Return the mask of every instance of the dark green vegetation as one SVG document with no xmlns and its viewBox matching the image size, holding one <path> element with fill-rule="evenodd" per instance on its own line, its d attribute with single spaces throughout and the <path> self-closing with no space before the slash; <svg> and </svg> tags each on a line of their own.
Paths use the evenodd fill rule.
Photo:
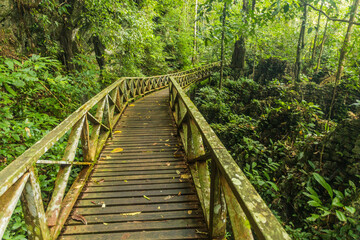
<svg viewBox="0 0 360 240">
<path fill-rule="evenodd" d="M 78 107 L 110 83 L 122 76 L 146 76 L 162 74 L 221 59 L 231 63 L 222 73 L 212 78 L 210 85 L 193 90 L 193 98 L 203 114 L 264 199 L 287 227 L 288 232 L 296 239 L 360 239 L 359 218 L 360 132 L 359 113 L 360 98 L 359 65 L 359 0 L 336 1 L 332 0 L 257 1 L 203 0 L 128 0 L 122 1 L 104 0 L 100 1 L 84 0 L 4 0 L 0 6 L 0 171 Z M 26 235 L 20 205 L 5 235 L 5 239 L 25 239 Z M 49 200 L 58 167 L 42 167 L 39 172 L 45 201 Z M 45 156 L 49 159 L 58 159 L 65 145 L 58 144 Z M 219 81 L 223 83 L 223 89 L 218 89 Z M 50 173 L 47 178 L 40 171 Z"/>
</svg>

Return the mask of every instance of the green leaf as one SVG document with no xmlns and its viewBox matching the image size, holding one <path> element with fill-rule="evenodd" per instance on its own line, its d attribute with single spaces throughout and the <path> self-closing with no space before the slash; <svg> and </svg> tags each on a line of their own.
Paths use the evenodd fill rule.
<svg viewBox="0 0 360 240">
<path fill-rule="evenodd" d="M 336 209 L 336 214 L 337 218 L 341 221 L 345 221 L 346 223 L 347 219 L 344 213 L 337 210 Z"/>
<path fill-rule="evenodd" d="M 320 216 L 317 214 L 312 214 L 311 217 L 308 217 L 307 220 L 312 221 L 316 221 Z"/>
<path fill-rule="evenodd" d="M 332 200 L 333 198 L 333 191 L 331 187 L 325 180 L 322 176 L 317 173 L 312 174 L 314 175 L 315 180 L 325 188 L 329 194 L 331 198 Z"/>
<path fill-rule="evenodd" d="M 308 204 L 313 207 L 321 207 L 322 205 L 318 202 L 313 200 L 309 200 L 311 201 L 308 201 Z"/>
<path fill-rule="evenodd" d="M 14 96 L 17 96 L 16 92 L 7 84 L 5 83 L 4 85 L 6 90 L 11 94 Z"/>
<path fill-rule="evenodd" d="M 14 70 L 14 62 L 12 60 L 8 59 L 7 58 L 4 62 L 8 67 L 9 69 Z"/>
<path fill-rule="evenodd" d="M 337 197 L 335 197 L 332 202 L 332 206 L 341 207 L 345 206 L 341 203 L 339 198 Z"/>
<path fill-rule="evenodd" d="M 345 206 L 345 209 L 352 214 L 354 214 L 356 210 L 354 207 Z"/>
<path fill-rule="evenodd" d="M 322 203 L 320 199 L 319 198 L 318 194 L 310 187 L 306 187 L 306 188 L 310 193 L 310 194 L 306 192 L 303 192 L 303 194 L 307 196 L 317 202 L 322 205 Z"/>
</svg>

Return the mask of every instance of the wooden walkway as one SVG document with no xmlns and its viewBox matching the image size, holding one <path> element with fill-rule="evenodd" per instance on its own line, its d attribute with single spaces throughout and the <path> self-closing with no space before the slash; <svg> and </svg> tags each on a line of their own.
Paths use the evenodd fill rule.
<svg viewBox="0 0 360 240">
<path fill-rule="evenodd" d="M 206 226 L 200 204 L 189 172 L 182 153 L 178 151 L 180 143 L 176 135 L 177 131 L 170 113 L 168 99 L 168 88 L 151 94 L 129 105 L 122 116 L 114 131 L 113 138 L 109 139 L 102 152 L 101 157 L 82 193 L 76 203 L 59 239 L 154 239 L 208 239 Z"/>
</svg>

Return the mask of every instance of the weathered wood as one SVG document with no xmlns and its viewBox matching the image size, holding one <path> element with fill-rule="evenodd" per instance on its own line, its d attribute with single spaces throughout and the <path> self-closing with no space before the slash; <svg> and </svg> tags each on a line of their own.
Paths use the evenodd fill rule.
<svg viewBox="0 0 360 240">
<path fill-rule="evenodd" d="M 209 147 L 213 157 L 212 160 L 216 163 L 218 168 L 228 184 L 246 215 L 256 235 L 259 239 L 290 239 L 289 236 L 256 191 L 239 167 L 228 152 L 209 125 L 191 101 L 181 89 L 180 85 L 172 78 L 170 78 L 172 85 L 178 92 L 179 96 L 183 101 L 192 119 L 194 119 L 197 127 L 199 129 L 203 139 Z"/>
<path fill-rule="evenodd" d="M 30 175 L 29 173 L 25 173 L 21 178 L 17 180 L 17 182 L 10 187 L 1 197 L 0 195 L 0 237 L 1 239 L 6 229 L 6 227 L 11 218 L 13 212 L 24 188 L 27 181 Z"/>
<path fill-rule="evenodd" d="M 84 123 L 81 134 L 81 143 L 83 155 L 83 161 L 86 162 L 91 162 L 91 151 L 92 145 L 91 145 L 89 129 L 88 118 L 86 114 L 85 116 Z"/>
<path fill-rule="evenodd" d="M 170 220 L 165 220 L 149 222 L 137 222 L 129 223 L 125 222 L 119 223 L 109 223 L 105 225 L 101 223 L 99 224 L 87 225 L 83 225 L 69 226 L 65 227 L 63 234 L 65 235 L 78 234 L 91 234 L 96 233 L 119 232 L 144 231 L 162 229 L 164 230 L 167 229 L 194 228 L 204 228 L 204 221 L 197 219 L 172 219 Z"/>
<path fill-rule="evenodd" d="M 222 187 L 222 191 L 224 192 L 227 208 L 227 212 L 228 212 L 231 223 L 232 229 L 233 234 L 235 239 L 253 240 L 254 239 L 252 233 L 250 223 L 247 219 L 245 214 L 240 205 L 233 194 L 230 188 L 225 179 L 221 176 L 220 179 Z"/>
<path fill-rule="evenodd" d="M 48 164 L 65 165 L 90 165 L 93 163 L 91 162 L 79 162 L 63 161 L 47 160 L 37 160 L 36 164 Z"/>
<path fill-rule="evenodd" d="M 185 239 L 209 239 L 206 233 L 206 229 L 200 228 L 185 228 L 183 229 L 164 230 L 146 231 L 141 231 L 117 233 L 108 233 L 85 235 L 69 235 L 61 236 L 58 240 L 96 240 L 100 239 L 107 240 L 119 239 L 136 240 L 140 239 L 155 240 L 159 240 L 159 239 L 163 240 L 168 239 L 166 240 Z"/>
<path fill-rule="evenodd" d="M 48 226 L 55 226 L 60 210 L 61 203 L 64 196 L 65 191 L 70 174 L 71 173 L 72 165 L 62 165 L 60 168 L 56 178 L 54 190 L 46 212 L 46 217 Z M 69 162 L 73 162 L 76 152 L 82 131 L 83 126 L 86 119 L 84 117 L 78 121 L 74 126 L 71 131 L 66 148 L 64 153 L 63 160 Z"/>
<path fill-rule="evenodd" d="M 131 139 L 124 133 L 128 129 L 137 129 L 137 125 L 148 122 L 147 118 L 140 120 L 124 126 L 121 122 L 115 127 L 112 144 L 106 145 L 102 152 L 102 156 L 92 175 L 73 209 L 73 213 L 83 216 L 87 221 L 91 221 L 92 225 L 85 225 L 77 223 L 69 218 L 69 231 L 65 230 L 62 236 L 69 234 L 74 237 L 78 237 L 80 233 L 91 237 L 93 233 L 103 232 L 117 234 L 123 231 L 130 233 L 134 231 L 150 231 L 154 227 L 158 232 L 167 229 L 175 229 L 192 227 L 202 229 L 206 228 L 198 199 L 195 194 L 194 188 L 183 158 L 175 144 L 176 138 L 170 135 L 175 131 L 158 132 L 151 133 L 155 135 L 164 134 L 163 141 L 149 142 L 145 147 L 138 143 L 138 140 L 149 136 L 141 134 L 135 134 Z M 125 111 L 125 115 L 135 113 L 134 109 L 147 105 L 142 101 L 137 101 Z M 178 222 L 173 225 L 167 225 L 167 221 L 183 221 L 189 223 L 185 227 Z M 114 145 L 114 139 L 126 139 L 127 146 L 122 144 Z M 163 124 L 171 124 L 171 128 L 175 128 L 167 111 L 167 117 Z M 166 108 L 152 111 L 148 113 L 151 117 L 157 115 L 159 111 L 166 111 Z M 161 99 L 166 98 L 166 91 L 153 94 Z M 98 219 L 102 219 L 109 225 L 96 224 Z M 123 217 L 130 213 L 127 218 L 133 219 L 134 223 L 126 221 Z M 200 221 L 201 226 L 191 225 L 191 221 Z M 136 221 L 141 221 L 141 224 L 136 224 Z"/>
<path fill-rule="evenodd" d="M 29 169 L 30 176 L 28 181 L 25 186 L 23 193 L 21 197 L 22 202 L 22 206 L 25 222 L 27 227 L 28 239 L 33 240 L 46 240 L 51 239 L 49 229 L 47 225 L 45 213 L 41 195 L 41 191 L 39 181 L 35 172 L 34 166 Z"/>
<path fill-rule="evenodd" d="M 220 175 L 215 162 L 211 162 L 211 181 L 210 202 L 209 213 L 210 217 L 209 222 L 209 229 L 210 239 L 225 239 L 226 229 L 226 220 L 227 212 L 225 200 L 223 192 L 221 188 L 220 179 Z"/>
<path fill-rule="evenodd" d="M 92 168 L 92 166 L 88 166 L 81 170 L 81 171 L 75 180 L 66 196 L 62 202 L 61 206 L 61 210 L 58 219 L 56 226 L 52 227 L 51 230 L 51 235 L 53 239 L 57 239 L 72 209 L 85 184 L 85 183 L 89 176 L 91 172 Z"/>
</svg>

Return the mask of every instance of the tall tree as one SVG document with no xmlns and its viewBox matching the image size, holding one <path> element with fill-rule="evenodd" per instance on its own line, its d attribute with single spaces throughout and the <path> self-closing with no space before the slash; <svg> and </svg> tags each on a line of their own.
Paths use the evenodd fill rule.
<svg viewBox="0 0 360 240">
<path fill-rule="evenodd" d="M 297 47 L 296 59 L 295 66 L 295 78 L 296 82 L 299 82 L 300 80 L 301 64 L 301 60 L 302 50 L 304 49 L 305 41 L 304 42 L 305 36 L 305 31 L 307 16 L 307 5 L 304 1 L 303 3 L 303 11 L 302 22 L 299 37 Z"/>
<path fill-rule="evenodd" d="M 336 83 L 340 81 L 344 66 L 345 58 L 346 54 L 348 50 L 348 46 L 350 41 L 352 31 L 352 27 L 353 27 L 356 14 L 359 6 L 360 0 L 354 0 L 354 3 L 351 8 L 350 16 L 347 30 L 343 43 L 342 47 L 340 51 L 340 55 L 339 60 L 338 67 L 336 75 Z"/>
<path fill-rule="evenodd" d="M 345 57 L 347 53 L 352 31 L 352 27 L 353 27 L 356 14 L 359 6 L 360 0 L 354 0 L 354 2 L 351 8 L 349 21 L 346 34 L 343 43 L 342 47 L 340 51 L 340 55 L 339 60 L 338 67 L 336 75 L 335 84 L 333 92 L 332 100 L 330 106 L 328 118 L 330 119 L 331 117 L 332 112 L 336 96 L 337 86 L 341 79 L 342 72 L 344 67 Z"/>
<path fill-rule="evenodd" d="M 224 60 L 225 60 L 224 55 L 224 49 L 225 31 L 226 16 L 227 8 L 227 3 L 225 0 L 224 3 L 222 18 L 222 27 L 221 44 L 221 61 L 220 76 L 219 89 L 223 88 L 222 87 L 223 78 Z"/>
<path fill-rule="evenodd" d="M 239 39 L 236 40 L 234 48 L 234 52 L 233 52 L 231 65 L 233 73 L 233 77 L 236 79 L 241 75 L 243 74 L 245 66 L 246 43 L 246 41 L 244 33 L 241 33 Z M 249 6 L 248 8 L 249 3 L 248 0 L 243 0 L 242 13 L 243 11 L 243 20 L 246 25 L 247 21 L 247 17 L 249 12 Z M 255 4 L 252 5 L 255 6 Z"/>
<path fill-rule="evenodd" d="M 192 63 L 194 66 L 195 60 L 196 62 L 197 46 L 197 18 L 198 4 L 198 0 L 196 0 L 195 5 L 195 9 L 194 26 L 194 43 L 193 50 Z"/>
<path fill-rule="evenodd" d="M 317 40 L 319 32 L 321 17 L 321 12 L 319 12 L 318 19 L 317 23 L 316 30 L 314 38 L 313 46 L 312 51 L 312 55 L 311 60 L 314 61 L 317 48 Z M 320 10 L 322 10 L 324 2 L 324 0 L 322 0 Z"/>
</svg>

